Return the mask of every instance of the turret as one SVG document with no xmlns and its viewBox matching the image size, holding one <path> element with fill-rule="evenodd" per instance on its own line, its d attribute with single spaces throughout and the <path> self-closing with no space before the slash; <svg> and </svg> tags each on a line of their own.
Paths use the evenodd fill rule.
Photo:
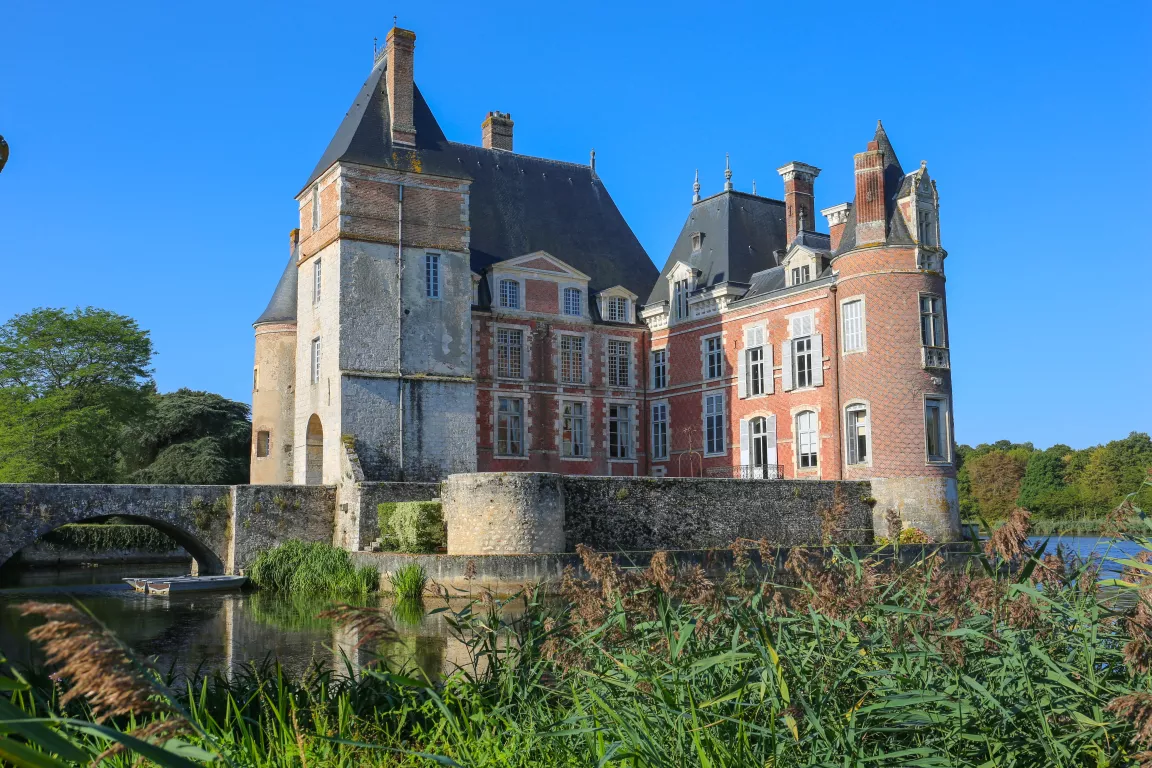
<svg viewBox="0 0 1152 768">
<path fill-rule="evenodd" d="M 253 370 L 252 423 L 253 432 L 250 476 L 252 484 L 290 484 L 293 480 L 294 405 L 297 329 L 297 264 L 299 244 L 299 229 L 293 229 L 290 234 L 290 253 L 288 263 L 265 310 L 255 322 L 255 361 Z"/>
</svg>

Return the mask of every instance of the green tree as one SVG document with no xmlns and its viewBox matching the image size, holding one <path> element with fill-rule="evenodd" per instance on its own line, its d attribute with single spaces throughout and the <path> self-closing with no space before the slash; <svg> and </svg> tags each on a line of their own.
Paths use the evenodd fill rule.
<svg viewBox="0 0 1152 768">
<path fill-rule="evenodd" d="M 1035 451 L 1028 458 L 1016 503 L 1042 517 L 1058 517 L 1070 512 L 1068 507 L 1070 499 L 1064 477 L 1066 466 L 1065 458 L 1072 450 L 1066 446 L 1058 445 L 1043 451 Z"/>
<path fill-rule="evenodd" d="M 251 427 L 248 405 L 211 393 L 183 388 L 174 392 L 154 396 L 154 406 L 148 418 L 127 427 L 124 437 L 124 471 L 130 482 L 170 484 L 228 484 L 247 483 L 249 475 Z"/>
<path fill-rule="evenodd" d="M 154 388 L 150 367 L 153 350 L 148 332 L 140 329 L 132 318 L 92 307 L 72 310 L 41 308 L 14 317 L 0 327 L 0 482 L 110 482 L 116 479 L 121 430 L 147 413 Z"/>
<path fill-rule="evenodd" d="M 1125 495 L 1141 489 L 1142 494 L 1136 503 L 1148 508 L 1147 490 L 1140 487 L 1152 462 L 1152 439 L 1147 433 L 1131 432 L 1128 437 L 1093 449 L 1077 478 L 1077 484 L 1088 511 L 1095 516 L 1104 515 L 1122 500 Z"/>
<path fill-rule="evenodd" d="M 978 512 L 990 519 L 1002 519 L 1014 508 L 1019 493 L 1027 462 L 1023 450 L 1016 449 L 1008 451 L 993 449 L 966 459 L 964 465 L 968 473 L 971 497 L 976 503 Z"/>
</svg>

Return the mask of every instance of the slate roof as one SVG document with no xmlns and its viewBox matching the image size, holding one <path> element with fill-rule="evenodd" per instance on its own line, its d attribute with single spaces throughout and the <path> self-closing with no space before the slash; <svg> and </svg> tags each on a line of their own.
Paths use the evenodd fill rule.
<svg viewBox="0 0 1152 768">
<path fill-rule="evenodd" d="M 885 190 L 889 193 L 886 202 L 886 243 L 896 245 L 915 245 L 914 241 L 904 222 L 903 216 L 897 214 L 896 203 L 905 180 L 905 176 L 894 150 L 881 123 L 878 122 L 877 129 L 873 139 L 884 153 L 885 157 L 884 180 Z M 855 236 L 857 206 L 853 205 L 848 217 L 844 231 L 834 256 L 844 253 L 856 247 Z"/>
<path fill-rule="evenodd" d="M 305 188 L 337 161 L 471 180 L 470 199 L 470 245 L 472 270 L 478 273 L 495 263 L 542 249 L 591 277 L 590 288 L 598 291 L 618 284 L 641 296 L 649 291 L 658 272 L 611 198 L 603 183 L 588 165 L 556 161 L 448 141 L 418 88 L 414 88 L 415 150 L 391 146 L 385 72 L 386 58 L 381 56 L 309 178 Z"/>
<path fill-rule="evenodd" d="M 297 314 L 298 275 L 297 262 L 299 254 L 298 245 L 292 249 L 288 263 L 278 282 L 275 290 L 268 305 L 254 324 L 296 322 Z"/>
<path fill-rule="evenodd" d="M 668 275 L 680 261 L 700 270 L 697 287 L 710 288 L 724 282 L 751 283 L 753 275 L 778 266 L 776 252 L 784 250 L 788 246 L 784 202 L 735 191 L 726 191 L 694 203 L 687 220 L 669 255 L 661 275 L 648 297 L 646 305 L 669 299 Z M 692 235 L 701 231 L 703 239 L 700 251 L 693 252 Z"/>
</svg>

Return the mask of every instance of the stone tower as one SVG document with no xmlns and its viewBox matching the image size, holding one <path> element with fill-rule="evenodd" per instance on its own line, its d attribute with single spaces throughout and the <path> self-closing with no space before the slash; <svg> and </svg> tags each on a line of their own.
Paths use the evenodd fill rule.
<svg viewBox="0 0 1152 768">
<path fill-rule="evenodd" d="M 336 484 L 346 446 L 354 446 L 368 480 L 429 480 L 475 469 L 475 390 L 471 362 L 472 275 L 469 263 L 469 178 L 458 162 L 436 161 L 435 150 L 446 141 L 413 81 L 414 32 L 393 28 L 368 79 L 299 196 L 301 231 L 297 264 L 298 276 L 293 475 L 294 483 Z"/>
<path fill-rule="evenodd" d="M 905 526 L 916 526 L 940 541 L 959 539 L 959 527 L 944 268 L 946 253 L 940 245 L 938 195 L 925 165 L 906 175 L 882 126 L 878 124 L 873 140 L 855 158 L 855 203 L 825 209 L 836 241 L 831 266 L 838 273 L 835 296 L 838 315 L 856 311 L 866 318 L 866 337 L 859 351 L 839 355 L 840 402 L 844 412 L 846 437 L 851 447 L 853 429 L 870 432 L 869 462 L 845 465 L 844 479 L 871 479 L 875 499 L 876 531 L 886 531 L 885 515 L 890 508 L 899 512 Z"/>
<path fill-rule="evenodd" d="M 297 328 L 297 268 L 299 229 L 294 229 L 290 234 L 289 260 L 267 307 L 255 323 L 255 361 L 253 371 L 251 484 L 289 484 L 293 482 L 293 455 L 294 441 Z"/>
</svg>

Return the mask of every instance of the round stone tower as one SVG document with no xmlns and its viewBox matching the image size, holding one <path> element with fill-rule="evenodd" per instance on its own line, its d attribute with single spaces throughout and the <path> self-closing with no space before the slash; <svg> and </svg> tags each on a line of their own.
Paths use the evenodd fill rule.
<svg viewBox="0 0 1152 768">
<path fill-rule="evenodd" d="M 255 361 L 253 373 L 252 418 L 253 431 L 250 482 L 254 484 L 292 484 L 293 477 L 295 365 L 297 332 L 297 269 L 299 230 L 294 228 L 290 235 L 290 258 L 267 307 L 255 323 Z"/>
<path fill-rule="evenodd" d="M 856 198 L 839 231 L 832 264 L 838 274 L 835 299 L 839 333 L 841 414 L 846 439 L 844 479 L 869 479 L 873 486 L 875 527 L 878 534 L 888 531 L 887 515 L 898 511 L 904 527 L 916 527 L 941 542 L 960 539 L 943 260 L 947 253 L 940 247 L 937 193 L 924 163 L 917 171 L 905 175 L 883 129 L 880 125 L 866 152 L 855 155 Z"/>
</svg>

